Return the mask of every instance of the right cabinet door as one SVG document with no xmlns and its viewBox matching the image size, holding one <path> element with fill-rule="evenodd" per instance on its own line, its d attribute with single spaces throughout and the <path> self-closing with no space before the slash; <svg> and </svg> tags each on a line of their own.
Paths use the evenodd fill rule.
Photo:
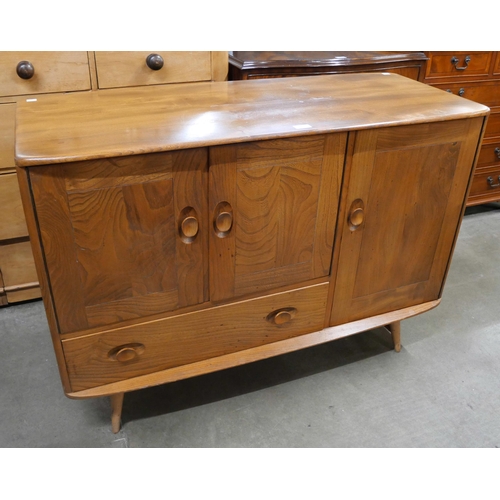
<svg viewBox="0 0 500 500">
<path fill-rule="evenodd" d="M 339 227 L 340 244 L 334 269 L 337 269 L 336 282 L 330 324 L 336 325 L 434 300 L 440 296 L 460 222 L 464 202 L 482 126 L 482 118 L 463 120 L 361 131 L 352 136 L 350 163 L 346 170 L 347 195 L 345 201 L 346 213 Z"/>
</svg>

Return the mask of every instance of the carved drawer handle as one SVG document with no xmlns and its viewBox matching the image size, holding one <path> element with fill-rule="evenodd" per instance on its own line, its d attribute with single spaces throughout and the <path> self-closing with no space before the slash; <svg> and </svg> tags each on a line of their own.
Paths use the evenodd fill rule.
<svg viewBox="0 0 500 500">
<path fill-rule="evenodd" d="M 218 237 L 223 238 L 227 236 L 230 232 L 233 226 L 233 211 L 231 205 L 227 202 L 220 202 L 217 206 L 214 212 L 214 216 L 213 221 L 214 229 Z"/>
<path fill-rule="evenodd" d="M 199 223 L 196 211 L 193 207 L 185 207 L 181 212 L 179 216 L 178 223 L 178 229 L 179 235 L 183 242 L 187 244 L 192 243 L 198 234 L 199 232 Z"/>
<path fill-rule="evenodd" d="M 498 178 L 498 183 L 494 184 L 492 183 L 494 182 L 493 177 L 489 176 L 487 179 L 487 182 L 490 188 L 495 188 L 500 186 L 500 175 Z"/>
<path fill-rule="evenodd" d="M 154 54 L 147 55 L 146 62 L 147 66 L 152 70 L 157 71 L 161 69 L 164 65 L 164 61 L 162 57 L 158 54 Z"/>
<path fill-rule="evenodd" d="M 17 66 L 16 69 L 17 75 L 21 78 L 26 80 L 30 79 L 34 76 L 35 70 L 33 65 L 28 61 L 20 61 Z"/>
<path fill-rule="evenodd" d="M 290 308 L 283 308 L 272 312 L 267 316 L 266 320 L 273 324 L 279 326 L 287 323 L 291 321 L 295 316 L 298 310 L 290 306 Z"/>
<path fill-rule="evenodd" d="M 349 212 L 348 221 L 351 231 L 358 229 L 363 223 L 365 218 L 364 205 L 363 201 L 360 199 L 356 199 L 352 204 Z"/>
<path fill-rule="evenodd" d="M 454 66 L 456 70 L 458 70 L 462 71 L 466 69 L 467 69 L 468 65 L 471 60 L 471 58 L 470 56 L 466 56 L 464 62 L 465 62 L 465 66 L 460 67 L 458 66 L 459 60 L 456 56 L 453 56 L 451 60 L 451 62 Z"/>
<path fill-rule="evenodd" d="M 142 344 L 138 343 L 132 343 L 119 346 L 109 351 L 108 356 L 110 359 L 115 360 L 122 363 L 130 362 L 136 360 L 144 351 L 146 347 Z"/>
</svg>

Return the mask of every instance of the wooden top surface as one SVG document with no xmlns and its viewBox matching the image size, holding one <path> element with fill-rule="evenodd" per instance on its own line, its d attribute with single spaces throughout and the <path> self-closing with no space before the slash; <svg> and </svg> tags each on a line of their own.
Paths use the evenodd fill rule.
<svg viewBox="0 0 500 500">
<path fill-rule="evenodd" d="M 293 136 L 447 120 L 488 115 L 487 107 L 395 74 L 370 73 L 222 82 L 213 82 L 145 87 L 45 96 L 18 104 L 16 126 L 16 162 L 20 167 L 171 150 Z"/>
<path fill-rule="evenodd" d="M 424 61 L 428 59 L 424 52 L 368 51 L 234 51 L 228 55 L 230 64 L 243 70 L 261 68 L 312 67 L 339 67 L 372 64 L 383 64 L 408 61 Z"/>
</svg>

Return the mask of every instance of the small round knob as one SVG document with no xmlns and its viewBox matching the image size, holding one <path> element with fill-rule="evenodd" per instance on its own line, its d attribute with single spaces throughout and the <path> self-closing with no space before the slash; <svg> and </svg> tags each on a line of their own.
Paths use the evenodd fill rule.
<svg viewBox="0 0 500 500">
<path fill-rule="evenodd" d="M 16 69 L 17 75 L 21 78 L 26 80 L 30 79 L 34 76 L 35 70 L 33 65 L 28 61 L 20 61 L 17 66 Z"/>
<path fill-rule="evenodd" d="M 182 221 L 181 226 L 181 231 L 183 236 L 187 238 L 193 238 L 197 235 L 199 228 L 199 224 L 197 219 L 193 216 L 188 216 Z"/>
<path fill-rule="evenodd" d="M 229 212 L 222 212 L 217 216 L 216 221 L 216 227 L 218 231 L 222 233 L 226 233 L 231 229 L 233 220 L 232 214 Z"/>
<path fill-rule="evenodd" d="M 138 355 L 137 350 L 132 347 L 125 347 L 121 349 L 115 354 L 115 359 L 120 362 L 127 362 L 132 360 L 136 358 Z"/>
<path fill-rule="evenodd" d="M 352 226 L 357 227 L 361 225 L 364 219 L 364 212 L 362 208 L 355 208 L 351 213 L 349 219 Z"/>
<path fill-rule="evenodd" d="M 159 70 L 163 67 L 164 63 L 164 61 L 162 57 L 158 54 L 151 54 L 147 56 L 146 61 L 147 66 L 151 69 L 155 71 Z"/>
</svg>

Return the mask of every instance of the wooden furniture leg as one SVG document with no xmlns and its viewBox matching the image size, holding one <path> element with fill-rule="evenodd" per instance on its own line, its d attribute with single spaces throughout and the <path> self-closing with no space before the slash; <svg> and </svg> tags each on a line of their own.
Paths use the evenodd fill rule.
<svg viewBox="0 0 500 500">
<path fill-rule="evenodd" d="M 394 344 L 394 348 L 396 352 L 400 352 L 401 348 L 401 328 L 400 321 L 396 321 L 387 325 L 388 330 L 391 332 L 393 339 Z"/>
<path fill-rule="evenodd" d="M 111 399 L 112 415 L 111 419 L 112 421 L 112 430 L 115 434 L 119 432 L 121 424 L 121 418 L 124 396 L 124 392 L 111 395 Z"/>
</svg>

